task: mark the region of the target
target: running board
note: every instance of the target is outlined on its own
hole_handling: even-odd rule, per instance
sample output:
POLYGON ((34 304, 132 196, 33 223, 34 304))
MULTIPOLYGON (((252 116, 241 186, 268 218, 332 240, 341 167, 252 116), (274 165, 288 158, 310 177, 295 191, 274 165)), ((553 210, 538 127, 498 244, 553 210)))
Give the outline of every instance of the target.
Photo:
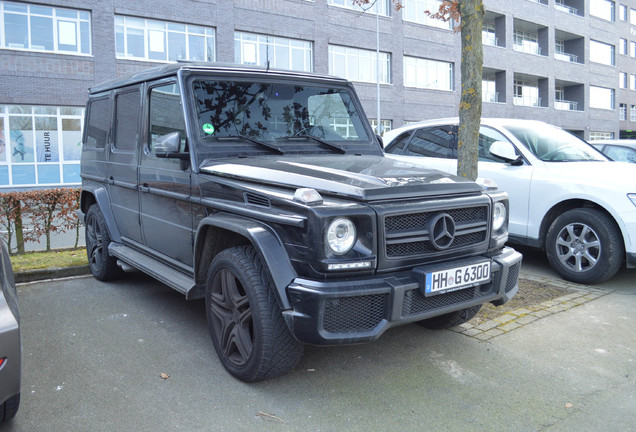
POLYGON ((111 242, 108 249, 110 254, 127 264, 151 276, 188 297, 189 292, 195 287, 195 283, 193 279, 182 272, 175 269, 128 246, 111 242))

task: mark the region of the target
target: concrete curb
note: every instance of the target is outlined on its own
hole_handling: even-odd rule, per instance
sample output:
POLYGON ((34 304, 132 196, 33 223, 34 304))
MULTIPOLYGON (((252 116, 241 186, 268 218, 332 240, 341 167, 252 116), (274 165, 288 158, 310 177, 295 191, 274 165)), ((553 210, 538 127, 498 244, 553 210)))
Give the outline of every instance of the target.
POLYGON ((81 266, 76 266, 60 268, 51 268, 34 270, 19 272, 15 272, 15 283, 24 283, 45 280, 52 279, 56 279, 90 274, 90 270, 88 265, 81 266))

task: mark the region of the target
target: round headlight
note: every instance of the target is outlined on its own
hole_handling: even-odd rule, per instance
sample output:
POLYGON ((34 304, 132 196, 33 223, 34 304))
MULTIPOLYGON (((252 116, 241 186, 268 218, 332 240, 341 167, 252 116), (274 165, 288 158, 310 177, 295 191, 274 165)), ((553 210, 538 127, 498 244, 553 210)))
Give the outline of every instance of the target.
POLYGON ((500 230, 504 225, 506 221, 507 215, 506 207, 503 202, 496 202, 494 206, 493 217, 493 230, 496 231, 500 230))
POLYGON ((356 242, 356 230, 352 221, 346 218, 336 218, 329 226, 326 235, 327 243, 330 249, 334 254, 341 255, 350 251, 356 242))

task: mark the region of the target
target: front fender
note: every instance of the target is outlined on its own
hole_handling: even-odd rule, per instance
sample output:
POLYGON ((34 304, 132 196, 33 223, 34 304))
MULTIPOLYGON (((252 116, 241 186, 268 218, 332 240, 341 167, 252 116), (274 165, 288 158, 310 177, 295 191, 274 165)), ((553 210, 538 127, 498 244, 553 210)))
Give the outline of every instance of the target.
MULTIPOLYGON (((275 293, 278 302, 282 310, 291 308, 286 292, 286 287, 298 276, 290 263, 290 259, 282 242, 272 228, 262 222, 240 216, 223 213, 217 213, 201 220, 198 227, 195 242, 195 274, 199 274, 201 262, 198 258, 204 253, 205 243, 205 237, 202 233, 206 232, 206 228, 211 226, 235 233, 245 238, 255 247, 263 262, 267 266, 274 283, 275 293)), ((217 252, 221 252, 222 247, 217 252)))

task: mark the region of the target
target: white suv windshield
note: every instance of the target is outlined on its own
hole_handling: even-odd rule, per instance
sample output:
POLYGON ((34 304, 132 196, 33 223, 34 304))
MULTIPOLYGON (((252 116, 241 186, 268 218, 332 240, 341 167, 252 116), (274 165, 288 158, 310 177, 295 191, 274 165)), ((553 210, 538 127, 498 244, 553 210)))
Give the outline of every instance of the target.
POLYGON ((543 161, 558 162, 587 161, 604 161, 608 159, 587 143, 574 135, 557 127, 541 125, 544 127, 539 128, 524 126, 506 126, 506 129, 511 133, 527 148, 537 157, 543 161))

